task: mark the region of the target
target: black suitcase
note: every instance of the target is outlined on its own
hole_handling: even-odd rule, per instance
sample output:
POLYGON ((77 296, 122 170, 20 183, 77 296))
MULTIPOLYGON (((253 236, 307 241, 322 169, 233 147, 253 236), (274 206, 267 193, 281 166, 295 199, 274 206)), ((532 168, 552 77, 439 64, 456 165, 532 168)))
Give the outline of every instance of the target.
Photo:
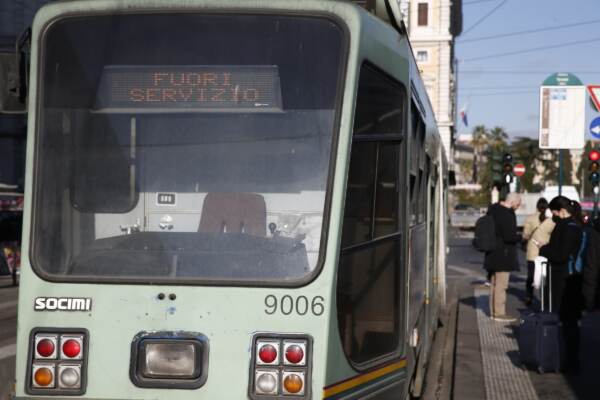
POLYGON ((522 364, 536 369, 541 373, 549 372, 551 371, 556 372, 560 370, 562 356, 561 343, 561 324, 558 315, 552 313, 551 290, 551 278, 550 269, 546 264, 548 280, 548 285, 550 292, 548 297, 550 305, 547 313, 545 310, 544 284, 541 285, 541 312, 528 312, 521 315, 518 336, 519 353, 522 364))
POLYGON ((582 371, 596 371, 600 370, 600 313, 595 312, 593 313, 588 313, 583 315, 580 321, 580 353, 581 367, 582 371))

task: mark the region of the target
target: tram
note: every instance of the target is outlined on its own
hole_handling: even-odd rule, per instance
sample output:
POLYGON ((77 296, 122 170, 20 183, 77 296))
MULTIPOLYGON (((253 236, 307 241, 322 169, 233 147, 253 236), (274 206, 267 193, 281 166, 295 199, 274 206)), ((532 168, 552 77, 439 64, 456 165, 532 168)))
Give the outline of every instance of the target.
POLYGON ((16 398, 163 399, 400 399, 419 392, 443 300, 445 262, 446 164, 433 113, 402 25, 394 27, 354 3, 343 1, 103 0, 99 1, 63 1, 41 7, 32 25, 29 79, 27 161, 16 367, 16 398))

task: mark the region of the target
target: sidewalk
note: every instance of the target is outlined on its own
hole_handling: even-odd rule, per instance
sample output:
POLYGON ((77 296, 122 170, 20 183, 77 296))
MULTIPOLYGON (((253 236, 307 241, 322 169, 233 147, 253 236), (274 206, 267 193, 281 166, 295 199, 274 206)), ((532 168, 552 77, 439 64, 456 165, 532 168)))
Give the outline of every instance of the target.
MULTIPOLYGON (((455 373, 453 398, 463 400, 477 399, 498 400, 593 400, 600 399, 600 359, 592 358, 582 342, 582 372, 577 376, 554 373, 541 374, 525 368, 520 362, 517 343, 518 323, 505 323, 493 321, 489 318, 489 288, 475 284, 472 288, 472 296, 459 299, 455 362, 455 373)), ((507 310, 510 315, 518 316, 527 309, 523 302, 525 277, 521 274, 513 274, 507 295, 507 310)))

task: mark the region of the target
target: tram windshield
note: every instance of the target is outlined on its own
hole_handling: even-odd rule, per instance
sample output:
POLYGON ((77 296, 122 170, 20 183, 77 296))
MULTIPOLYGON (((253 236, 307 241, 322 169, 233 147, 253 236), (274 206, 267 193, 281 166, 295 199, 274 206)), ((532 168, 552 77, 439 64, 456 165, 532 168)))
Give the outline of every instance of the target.
POLYGON ((190 281, 269 283, 294 282, 316 270, 322 245, 327 188, 341 81, 344 43, 343 29, 327 18, 303 16, 185 14, 124 14, 66 18, 52 23, 44 34, 41 58, 40 91, 37 133, 31 264, 45 275, 58 280, 120 280, 146 283, 190 281))

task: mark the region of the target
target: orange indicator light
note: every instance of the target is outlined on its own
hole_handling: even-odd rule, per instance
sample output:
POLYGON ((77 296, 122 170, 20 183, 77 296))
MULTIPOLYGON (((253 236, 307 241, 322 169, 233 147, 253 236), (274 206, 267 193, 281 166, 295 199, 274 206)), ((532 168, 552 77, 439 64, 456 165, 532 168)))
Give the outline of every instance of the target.
POLYGON ((284 380, 284 387, 287 392, 293 394, 297 393, 301 391, 303 387, 303 382, 301 378, 297 375, 295 374, 289 374, 284 380))
POLYGON ((47 368, 40 368, 35 372, 34 379, 36 384, 43 387, 44 386, 48 386, 53 383, 53 374, 51 370, 47 368))

